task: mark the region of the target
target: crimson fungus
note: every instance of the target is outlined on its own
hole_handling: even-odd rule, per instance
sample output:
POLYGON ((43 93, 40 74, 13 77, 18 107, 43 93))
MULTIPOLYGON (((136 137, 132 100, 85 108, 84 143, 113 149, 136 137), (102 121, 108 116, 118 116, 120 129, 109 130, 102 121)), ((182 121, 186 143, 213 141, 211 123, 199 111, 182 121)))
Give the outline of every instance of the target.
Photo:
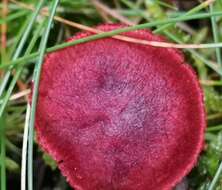
MULTIPOLYGON (((159 48, 131 43, 109 38, 105 38, 69 47, 47 55, 42 70, 37 107, 36 126, 38 141, 43 148, 56 160, 61 171, 73 188, 77 190, 165 190, 172 189, 193 167, 202 148, 205 123, 205 116, 202 95, 197 78, 190 66, 185 63, 182 55, 179 51, 169 48, 159 48)), ((162 37, 156 36, 145 29, 131 32, 124 33, 124 35, 140 39, 156 41, 165 41, 162 37)), ((107 31, 123 27, 120 25, 102 25, 96 28, 107 31)), ((93 34, 85 32, 77 35, 69 40, 75 40, 93 34)))

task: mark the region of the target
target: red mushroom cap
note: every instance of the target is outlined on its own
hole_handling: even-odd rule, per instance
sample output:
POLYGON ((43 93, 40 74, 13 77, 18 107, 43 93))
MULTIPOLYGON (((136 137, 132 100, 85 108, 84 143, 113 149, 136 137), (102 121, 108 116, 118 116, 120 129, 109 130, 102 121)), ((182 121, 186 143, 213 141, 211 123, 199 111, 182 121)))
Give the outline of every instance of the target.
MULTIPOLYGON (((43 148, 53 156, 62 172, 75 190, 165 190, 170 189, 178 183, 193 167, 202 148, 205 124, 205 117, 202 93, 196 76, 191 68, 185 63, 182 54, 174 49, 153 47, 126 42, 110 38, 106 38, 77 45, 49 54, 45 60, 42 70, 37 108, 36 126, 38 141, 43 148)), ((124 33, 124 35, 140 39, 156 41, 164 41, 161 37, 157 36, 146 30, 140 30, 124 33)), ((122 27, 122 25, 100 25, 98 29, 108 31, 122 27)), ((91 35, 91 33, 81 33, 70 40, 74 40, 91 35)))

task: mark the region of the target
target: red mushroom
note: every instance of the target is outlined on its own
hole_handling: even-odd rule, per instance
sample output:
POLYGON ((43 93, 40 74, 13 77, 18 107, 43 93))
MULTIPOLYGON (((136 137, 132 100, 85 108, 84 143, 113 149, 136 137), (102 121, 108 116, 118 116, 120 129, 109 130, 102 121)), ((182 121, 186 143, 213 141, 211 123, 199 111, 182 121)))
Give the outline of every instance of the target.
MULTIPOLYGON (((37 108, 36 123, 38 142, 56 160, 61 171, 73 188, 77 190, 165 190, 172 189, 192 168, 197 161, 198 156, 202 148, 205 124, 205 117, 202 93, 196 76, 190 66, 185 63, 182 54, 175 49, 154 47, 130 43, 110 38, 106 38, 77 45, 49 54, 45 60, 41 76, 37 108)), ((161 37, 157 36, 146 30, 123 33, 124 35, 140 39, 156 41, 164 41, 161 37)), ((120 25, 103 25, 96 28, 107 31, 123 27, 120 25)), ((70 40, 74 40, 91 35, 91 33, 81 33, 70 40)))

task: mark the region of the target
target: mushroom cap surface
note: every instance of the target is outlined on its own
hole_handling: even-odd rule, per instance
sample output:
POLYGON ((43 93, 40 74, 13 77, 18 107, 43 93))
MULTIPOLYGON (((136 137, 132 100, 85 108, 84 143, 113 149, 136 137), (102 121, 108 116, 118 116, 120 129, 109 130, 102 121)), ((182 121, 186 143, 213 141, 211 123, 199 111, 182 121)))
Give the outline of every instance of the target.
MULTIPOLYGON (((198 156, 202 148, 205 125, 205 116, 202 93, 196 76, 191 67, 184 62, 183 56, 179 51, 169 48, 159 48, 126 42, 111 38, 105 38, 76 45, 48 54, 43 65, 40 82, 36 116, 36 126, 38 142, 57 162, 60 169, 72 187, 78 190, 168 190, 173 188, 192 168, 197 161, 198 156)), ((123 33, 123 35, 140 39, 156 41, 166 41, 161 37, 157 36, 146 30, 138 30, 136 31, 123 33)), ((105 25, 97 26, 98 29, 105 31, 113 30, 122 27, 122 25, 105 25)), ((82 38, 93 34, 87 32, 76 34, 70 41, 82 38)))

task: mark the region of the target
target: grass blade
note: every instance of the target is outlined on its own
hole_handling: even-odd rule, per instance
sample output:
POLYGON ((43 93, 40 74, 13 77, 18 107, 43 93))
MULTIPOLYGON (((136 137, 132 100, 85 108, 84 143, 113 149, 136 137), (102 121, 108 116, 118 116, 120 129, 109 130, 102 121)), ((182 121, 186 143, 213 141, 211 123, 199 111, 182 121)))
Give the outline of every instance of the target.
POLYGON ((0 160, 1 166, 1 170, 0 175, 1 173, 1 190, 6 190, 6 167, 5 163, 6 157, 5 140, 5 127, 4 118, 2 117, 0 117, 0 129, 1 145, 1 151, 0 160))
POLYGON ((55 15, 56 9, 59 3, 59 0, 54 0, 52 4, 51 13, 49 18, 48 21, 46 29, 41 41, 40 48, 39 58, 35 67, 34 72, 34 85, 32 99, 31 109, 29 125, 28 145, 28 188, 29 190, 33 190, 33 147, 34 129, 35 117, 37 101, 38 96, 38 92, 39 82, 42 64, 44 57, 45 52, 48 38, 49 36, 51 25, 52 24, 54 15, 55 15))
MULTIPOLYGON (((211 15, 212 14, 206 13, 201 13, 193 16, 189 16, 185 18, 174 18, 165 20, 149 22, 149 23, 142 24, 135 26, 127 27, 109 32, 104 32, 102 36, 101 34, 94 35, 95 37, 94 39, 98 39, 106 37, 110 37, 121 33, 135 30, 140 29, 150 28, 153 27, 165 24, 170 22, 174 23, 179 21, 183 21, 197 19, 210 17, 211 15)), ((0 69, 11 67, 13 67, 19 64, 21 64, 34 59, 38 56, 39 56, 39 52, 37 52, 30 54, 31 55, 24 56, 15 60, 8 64, 4 64, 0 65, 0 69)), ((83 41, 84 42, 76 40, 75 42, 67 42, 51 47, 46 49, 47 54, 48 53, 62 49, 66 47, 67 47, 81 43, 93 40, 93 39, 87 39, 83 41)), ((217 12, 213 14, 212 15, 215 16, 219 16, 222 14, 221 12, 217 12)), ((210 44, 211 48, 215 48, 216 47, 211 45, 210 44)), ((207 47, 208 46, 204 47, 207 48, 207 47)), ((81 38, 84 39, 86 38, 81 38)))
POLYGON ((10 15, 5 19, 0 19, 0 24, 4 24, 5 23, 13 20, 26 15, 28 12, 26 10, 22 10, 22 11, 17 12, 10 15))
MULTIPOLYGON (((210 5, 210 4, 214 2, 214 0, 208 0, 193 8, 189 11, 176 18, 182 21, 182 20, 190 17, 189 21, 190 20, 192 20, 194 16, 195 17, 194 13, 198 12, 203 9, 210 5)), ((182 41, 174 35, 169 32, 169 31, 163 29, 166 29, 174 23, 168 23, 160 25, 158 25, 156 30, 154 30, 154 33, 158 33, 164 30, 164 32, 163 33, 170 39, 180 44, 182 44, 182 41)), ((196 57, 198 58, 205 64, 220 75, 222 76, 222 72, 221 69, 220 69, 209 61, 207 60, 201 55, 197 52, 191 49, 187 49, 187 51, 188 51, 196 57)), ((135 8, 134 4, 126 0, 120 0, 124 3, 129 7, 134 10, 138 12, 142 17, 148 21, 151 19, 145 14, 139 10, 135 8)), ((172 21, 174 19, 173 17, 172 21)))
POLYGON ((207 128, 207 132, 211 132, 218 131, 222 130, 222 125, 217 125, 219 126, 209 127, 207 128))
MULTIPOLYGON (((22 38, 20 42, 12 59, 13 60, 17 59, 21 53, 24 46, 26 42, 31 31, 31 30, 36 18, 37 17, 40 10, 44 2, 44 0, 40 0, 37 6, 36 10, 33 14, 22 38)), ((5 74, 1 84, 0 87, 0 97, 1 97, 5 89, 8 82, 9 78, 11 74, 11 72, 9 69, 5 74)))
MULTIPOLYGON (((211 16, 211 21, 213 34, 214 42, 217 43, 219 42, 219 37, 217 25, 216 20, 217 19, 213 16, 211 16)), ((222 61, 220 48, 216 48, 216 54, 217 62, 221 67, 222 65, 222 61)), ((213 13, 214 11, 214 6, 212 5, 210 5, 210 13, 213 13)))
POLYGON ((214 190, 217 183, 222 173, 222 162, 221 162, 213 179, 208 190, 214 190))
POLYGON ((29 102, 27 105, 26 116, 24 130, 23 140, 22 151, 22 155, 21 172, 21 190, 25 190, 26 188, 26 167, 27 152, 28 136, 28 126, 30 115, 30 107, 29 102))
MULTIPOLYGON (((17 69, 15 74, 13 78, 5 95, 3 99, 2 98, 2 103, 0 109, 0 118, 3 113, 5 109, 9 99, 16 84, 16 83, 20 76, 22 72, 23 68, 22 66, 17 69)), ((25 55, 29 55, 33 48, 39 36, 39 34, 41 31, 45 23, 46 22, 42 22, 38 27, 35 32, 33 37, 29 44, 29 45, 25 53, 25 55)))
MULTIPOLYGON (((201 10, 205 8, 214 2, 216 0, 210 0, 203 2, 186 13, 179 17, 181 18, 185 18, 185 17, 193 14, 200 11, 201 10)), ((164 30, 173 25, 169 23, 169 24, 164 25, 160 27, 153 32, 158 33, 159 33, 164 30)))
MULTIPOLYGON (((210 185, 209 190, 213 190, 215 187, 222 173, 222 162, 221 162, 218 168, 210 185)), ((215 43, 219 42, 218 29, 217 30, 216 18, 212 16, 211 18, 211 22, 213 34, 214 41, 215 43)), ((216 48, 216 55, 217 61, 220 67, 221 65, 222 67, 222 62, 220 48, 216 48)), ((210 13, 213 13, 214 11, 214 7, 212 4, 210 7, 210 13)), ((221 129, 221 126, 218 126, 213 128, 210 130, 221 129)), ((220 70, 222 70, 221 68, 220 70)))

